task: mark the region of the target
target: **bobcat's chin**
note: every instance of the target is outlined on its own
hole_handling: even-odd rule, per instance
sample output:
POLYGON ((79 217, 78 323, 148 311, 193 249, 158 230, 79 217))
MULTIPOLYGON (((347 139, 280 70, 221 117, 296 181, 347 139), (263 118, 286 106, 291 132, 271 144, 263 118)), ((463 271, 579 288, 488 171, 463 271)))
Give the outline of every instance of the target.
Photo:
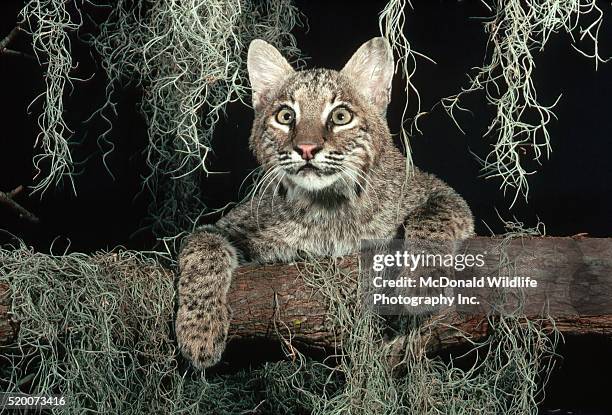
POLYGON ((289 181, 295 186, 310 191, 317 191, 331 187, 341 179, 339 173, 325 174, 319 170, 312 168, 304 168, 306 169, 301 169, 294 173, 286 176, 289 181))

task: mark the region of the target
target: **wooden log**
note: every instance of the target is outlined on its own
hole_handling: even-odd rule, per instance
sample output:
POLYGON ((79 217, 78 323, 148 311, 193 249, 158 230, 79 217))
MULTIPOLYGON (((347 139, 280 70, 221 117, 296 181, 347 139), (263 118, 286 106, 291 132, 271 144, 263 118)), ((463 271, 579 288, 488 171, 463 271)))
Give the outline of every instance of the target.
MULTIPOLYGON (((540 318, 541 303, 547 301, 556 308, 546 310, 553 313, 556 328, 566 335, 594 334, 612 336, 612 238, 518 238, 510 242, 504 250, 517 273, 526 272, 541 285, 538 291, 525 291, 529 311, 525 318, 540 318)), ((233 315, 230 330, 230 339, 242 339, 267 338, 294 342, 317 347, 334 347, 339 334, 328 318, 329 307, 323 295, 307 284, 302 277, 306 265, 298 263, 257 266, 244 266, 237 269, 229 294, 233 315)), ((453 308, 431 318, 423 327, 422 335, 429 352, 434 353, 485 338, 490 330, 486 314, 488 310, 484 307, 478 308, 453 308)), ((484 277, 499 274, 499 239, 478 237, 466 242, 471 249, 486 250, 489 258, 484 267, 472 270, 475 276, 484 277)), ((14 338, 17 327, 8 314, 10 301, 5 287, 0 287, 0 345, 14 338)), ((359 262, 356 256, 344 258, 340 263, 340 267, 350 272, 357 272, 359 262)), ((481 292, 484 297, 491 293, 481 292)))
POLYGON ((0 284, 0 345, 8 343, 14 338, 17 333, 17 324, 11 319, 10 310, 11 300, 9 295, 8 286, 5 284, 0 284))
MULTIPOLYGON (((510 241, 504 248, 506 263, 500 263, 500 239, 479 237, 466 242, 470 252, 488 252, 484 267, 472 269, 476 277, 497 276, 501 267, 511 266, 517 274, 524 273, 538 282, 538 289, 524 289, 526 318, 539 319, 544 314, 552 315, 557 329, 565 335, 578 335, 595 334, 612 336, 612 238, 569 238, 551 237, 523 238, 510 241), (549 308, 543 309, 545 303, 549 308)), ((251 338, 255 337, 278 338, 277 330, 287 338, 308 344, 333 347, 336 334, 327 322, 328 308, 323 298, 302 280, 298 265, 245 266, 238 269, 229 296, 234 315, 230 331, 231 338, 251 338)), ((486 313, 491 310, 486 306, 476 307, 450 308, 441 314, 433 317, 424 325, 423 334, 429 351, 436 352, 483 339, 490 331, 486 313)), ((358 265, 357 258, 347 258, 343 265, 346 269, 355 271, 358 265)), ((481 289, 476 292, 484 299, 492 294, 491 290, 481 289)), ((544 327, 550 324, 543 320, 544 327)))

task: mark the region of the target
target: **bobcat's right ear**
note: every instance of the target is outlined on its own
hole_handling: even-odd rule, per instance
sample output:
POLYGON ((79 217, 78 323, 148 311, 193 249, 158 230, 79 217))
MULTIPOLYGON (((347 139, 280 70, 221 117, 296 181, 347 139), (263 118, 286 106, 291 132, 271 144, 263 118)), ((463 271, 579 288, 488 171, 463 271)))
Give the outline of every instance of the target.
POLYGON ((260 39, 255 39, 250 44, 247 59, 247 67, 252 90, 252 100, 255 111, 259 108, 269 99, 271 94, 295 71, 276 48, 265 41, 260 39))

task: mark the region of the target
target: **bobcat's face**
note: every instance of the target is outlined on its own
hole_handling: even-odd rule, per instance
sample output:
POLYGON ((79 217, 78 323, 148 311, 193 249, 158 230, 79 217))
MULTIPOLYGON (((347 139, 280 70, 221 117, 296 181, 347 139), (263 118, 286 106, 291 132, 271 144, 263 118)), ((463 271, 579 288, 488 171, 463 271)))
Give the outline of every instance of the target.
POLYGON ((265 167, 277 169, 291 183, 309 190, 318 190, 336 183, 348 185, 358 185, 369 168, 380 144, 370 133, 370 124, 385 124, 380 114, 372 120, 372 114, 368 115, 369 106, 355 92, 350 82, 340 73, 328 70, 314 70, 295 73, 278 93, 273 101, 262 110, 253 131, 252 146, 261 164, 265 167))
POLYGON ((367 185, 367 171, 377 159, 383 145, 390 140, 384 114, 388 100, 393 64, 387 42, 378 38, 363 45, 341 72, 319 69, 295 72, 273 47, 262 41, 255 41, 249 51, 249 72, 253 88, 253 99, 255 115, 250 144, 258 160, 269 174, 280 177, 289 184, 310 191, 316 191, 332 186, 343 186, 358 191, 367 185))

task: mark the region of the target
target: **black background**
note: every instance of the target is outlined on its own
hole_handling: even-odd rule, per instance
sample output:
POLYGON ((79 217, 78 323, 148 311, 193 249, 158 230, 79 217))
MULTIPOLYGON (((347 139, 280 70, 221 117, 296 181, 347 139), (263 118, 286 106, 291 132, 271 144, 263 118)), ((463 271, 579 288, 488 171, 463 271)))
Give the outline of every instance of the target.
MULTIPOLYGON (((612 152, 612 62, 601 65, 596 73, 593 62, 571 49, 569 35, 557 34, 536 58, 535 83, 541 104, 552 104, 560 93, 562 97, 555 111, 559 119, 550 124, 553 152, 530 180, 531 191, 528 204, 521 199, 512 210, 508 210, 512 195, 503 196, 498 181, 480 179, 478 164, 468 151, 485 156, 492 142, 481 138, 495 110, 485 105, 482 93, 471 96, 464 103, 474 114, 460 116, 466 134, 462 135, 439 105, 419 122, 422 132, 411 140, 415 164, 447 181, 467 200, 476 217, 478 234, 489 234, 485 222, 496 232, 503 231, 495 209, 507 220, 514 215, 528 225, 535 225, 538 217, 545 223, 548 235, 572 235, 585 232, 593 236, 603 237, 612 235, 612 170, 609 162, 612 152)), ((141 91, 129 87, 117 96, 119 112, 111 136, 116 148, 107 160, 115 178, 105 172, 95 138, 107 127, 99 118, 85 125, 84 120, 103 103, 106 80, 89 48, 73 41, 74 60, 80 62, 73 74, 91 80, 75 83, 71 95, 66 97, 66 119, 75 132, 73 151, 80 175, 76 177, 77 197, 66 187, 47 192, 43 198, 20 196, 18 200, 41 218, 41 224, 33 225, 19 220, 13 212, 0 206, 0 229, 8 230, 39 250, 47 251, 54 238, 59 246, 86 252, 122 245, 133 249, 151 249, 155 238, 146 230, 141 230, 148 200, 146 195, 136 196, 146 170, 141 153, 147 142, 144 123, 136 110, 141 91)), ((466 85, 468 69, 482 64, 487 40, 481 20, 472 18, 488 14, 479 1, 423 1, 413 1, 414 11, 407 11, 406 34, 414 49, 431 57, 437 64, 420 59, 413 80, 421 93, 423 110, 431 109, 442 98, 453 94, 466 85)), ((34 61, 10 56, 0 56, 0 190, 7 191, 19 185, 31 185, 34 172, 31 163, 40 104, 33 105, 28 115, 26 107, 44 89, 43 70, 34 61)), ((340 69, 360 44, 378 34, 378 14, 386 2, 323 1, 299 0, 295 4, 306 16, 309 28, 295 29, 298 45, 308 58, 307 65, 340 69)), ((202 196, 212 208, 237 200, 239 184, 256 164, 246 145, 253 111, 240 103, 228 106, 228 117, 219 124, 213 143, 215 152, 210 161, 211 169, 230 173, 212 176, 202 183, 202 196)), ((549 394, 550 407, 577 405, 582 408, 601 408, 608 403, 608 387, 585 374, 583 350, 567 346, 565 370, 553 377, 549 394)), ((388 118, 391 131, 397 134, 404 101, 402 80, 396 77, 388 118)), ((604 56, 612 55, 612 8, 609 2, 600 1, 606 17, 600 33, 600 53, 604 56)), ((0 5, 0 39, 14 26, 22 1, 3 1, 0 5)), ((609 354, 610 344, 588 339, 579 344, 589 357, 609 354)), ((23 33, 10 47, 29 53, 29 38, 23 33)), ((612 373, 612 362, 598 362, 598 373, 612 373)), ((410 115, 416 110, 413 99, 410 115)))

